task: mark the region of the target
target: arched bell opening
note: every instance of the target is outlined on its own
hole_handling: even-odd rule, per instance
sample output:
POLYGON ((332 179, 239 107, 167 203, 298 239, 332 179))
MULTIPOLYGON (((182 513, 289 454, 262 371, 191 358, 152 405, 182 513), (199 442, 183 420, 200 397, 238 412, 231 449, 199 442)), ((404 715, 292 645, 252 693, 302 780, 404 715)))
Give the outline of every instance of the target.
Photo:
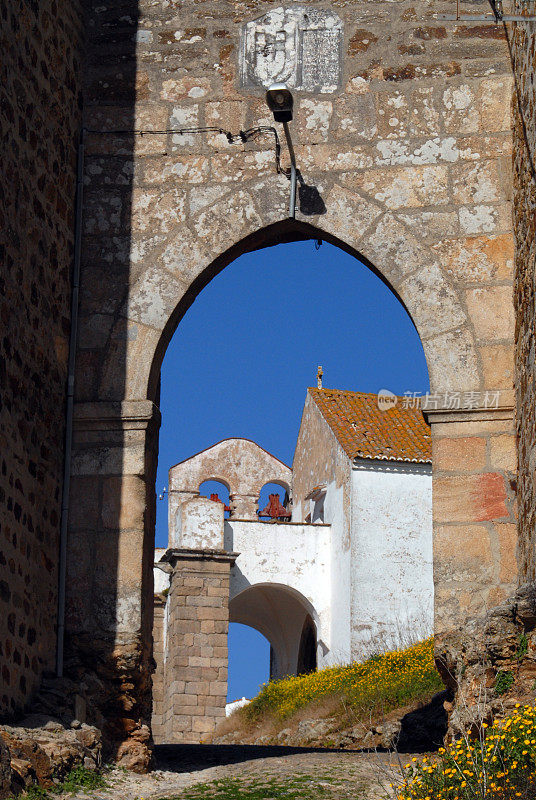
POLYGON ((224 508, 224 519, 229 519, 232 515, 230 501, 230 486, 222 480, 214 478, 210 478, 202 482, 199 487, 199 496, 206 497, 212 501, 222 504, 224 508))
POLYGON ((257 503, 258 508, 257 513, 260 520, 271 520, 288 521, 292 518, 291 495, 290 485, 275 481, 269 481, 261 489, 257 503))

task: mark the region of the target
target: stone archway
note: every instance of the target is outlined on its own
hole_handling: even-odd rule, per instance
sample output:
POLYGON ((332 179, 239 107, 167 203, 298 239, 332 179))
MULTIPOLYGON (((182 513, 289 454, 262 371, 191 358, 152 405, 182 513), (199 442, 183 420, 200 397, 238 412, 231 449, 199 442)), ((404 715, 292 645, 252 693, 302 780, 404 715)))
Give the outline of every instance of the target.
MULTIPOLYGON (((327 213, 311 222, 287 220, 284 215, 286 185, 273 177, 257 184, 255 198, 239 189, 193 219, 190 227, 160 249, 158 278, 150 267, 134 284, 113 330, 129 329, 137 332, 131 348, 127 336, 126 397, 142 393, 148 401, 155 395, 162 355, 176 325, 202 287, 240 253, 290 239, 321 238, 349 251, 375 271, 403 302, 421 338, 429 370, 432 400, 427 415, 433 429, 435 444, 435 471, 434 484, 436 539, 436 581, 436 630, 441 630, 485 604, 500 601, 512 579, 513 493, 504 472, 513 471, 512 391, 492 383, 489 362, 495 341, 503 341, 510 325, 510 289, 505 283, 472 290, 463 290, 453 278, 453 244, 448 261, 444 251, 419 239, 395 214, 366 196, 335 184, 326 197, 327 213), (464 524, 483 523, 473 530, 474 540, 461 551, 461 565, 456 564, 457 537, 472 537, 464 524), (243 237, 223 253, 217 252, 224 231, 243 237), (504 297, 505 318, 495 316, 496 290, 504 297), (177 282, 177 275, 182 275, 187 254, 189 285, 177 282), (465 450, 475 448, 479 453, 469 467, 465 461, 465 450), (278 215, 283 218, 259 230, 259 220, 278 215), (236 210, 236 220, 229 222, 224 209, 236 210), (492 533, 485 523, 502 520, 492 533), (263 211, 267 196, 275 208, 263 211), (171 266, 176 257, 175 271, 160 268, 160 264, 171 266)), ((479 239, 472 242, 474 259, 506 259, 505 245, 479 239)), ((102 395, 113 390, 108 377, 119 373, 118 350, 111 346, 104 357, 102 395)), ((459 243, 455 258, 470 257, 468 252, 459 243)))
POLYGON ((179 128, 214 127, 236 131, 268 122, 261 87, 241 85, 238 57, 243 16, 259 17, 273 6, 260 0, 247 8, 238 0, 220 5, 217 15, 206 16, 203 4, 167 10, 141 0, 127 24, 124 10, 93 11, 91 79, 87 99, 87 124, 101 132, 87 137, 85 225, 72 480, 67 607, 68 654, 72 672, 98 675, 103 689, 91 688, 95 719, 105 708, 109 738, 144 750, 150 713, 152 540, 154 528, 154 477, 157 453, 159 371, 167 344, 188 307, 210 279, 242 252, 296 238, 323 238, 351 252, 377 271, 404 303, 423 341, 436 406, 429 413, 434 443, 434 491, 436 631, 445 631, 485 605, 500 602, 516 580, 514 497, 512 250, 508 156, 511 146, 509 65, 504 41, 490 37, 483 46, 470 30, 423 33, 410 0, 374 7, 355 2, 336 7, 344 28, 340 45, 344 54, 337 86, 324 93, 297 92, 295 143, 302 179, 322 197, 322 214, 302 203, 296 222, 287 220, 288 180, 275 172, 272 133, 238 148, 213 131, 180 135, 179 128), (137 43, 133 70, 110 56, 107 47, 112 26, 138 25, 127 40, 137 43), (472 58, 459 64, 459 41, 467 42, 472 58), (133 129, 172 131, 138 138, 133 129))
POLYGON ((281 203, 277 220, 264 228, 257 227, 265 220, 257 210, 258 204, 273 192, 275 180, 265 180, 257 186, 257 203, 242 191, 231 193, 210 210, 210 221, 205 211, 192 221, 195 228, 211 232, 212 242, 182 227, 175 241, 171 241, 157 253, 155 266, 147 268, 133 285, 113 327, 102 370, 101 395, 105 397, 114 395, 114 381, 122 374, 121 363, 125 356, 124 350, 113 343, 125 339, 133 344, 127 345, 125 397, 152 399, 155 395, 161 362, 170 338, 181 318, 202 288, 222 269, 241 253, 293 239, 321 238, 347 250, 373 269, 401 299, 412 318, 422 340, 429 368, 432 391, 477 391, 484 388, 480 370, 474 323, 437 252, 421 240, 393 214, 364 196, 337 185, 327 197, 328 213, 312 222, 292 222, 285 217, 286 185, 277 185, 281 203), (234 245, 221 253, 220 244, 233 236, 234 245), (232 216, 242 202, 247 203, 233 224, 232 216))
POLYGON ((229 607, 229 621, 243 624, 258 630, 271 644, 271 678, 277 679, 299 674, 304 663, 310 665, 313 657, 316 665, 316 628, 312 618, 317 614, 309 601, 301 593, 286 585, 273 583, 253 584, 230 599, 229 607), (304 643, 304 632, 314 630, 314 653, 311 653, 310 635, 304 643), (305 652, 307 645, 309 649, 305 652))
MULTIPOLYGON (((504 460, 512 437, 512 417, 508 393, 499 394, 497 408, 451 409, 442 398, 483 394, 492 388, 484 382, 480 365, 478 337, 469 314, 436 261, 427 261, 433 254, 410 235, 403 241, 403 226, 392 224, 391 233, 397 232, 391 251, 386 244, 375 253, 383 252, 383 276, 405 304, 422 336, 430 371, 432 392, 438 399, 437 408, 428 412, 435 441, 434 483, 436 618, 437 631, 445 630, 508 590, 514 575, 511 566, 514 529, 511 513, 512 496, 504 471, 509 468, 504 460), (412 259, 418 266, 405 275, 402 267, 412 259), (498 447, 496 467, 489 469, 494 447, 498 447), (479 460, 467 466, 466 457, 479 460), (463 537, 464 547, 459 547, 459 537, 463 537)), ((79 407, 78 414, 105 410, 112 415, 107 423, 100 418, 88 420, 100 459, 103 453, 100 429, 110 436, 108 425, 127 431, 122 449, 117 451, 128 471, 125 475, 115 462, 108 476, 110 453, 107 447, 101 480, 110 494, 121 497, 117 512, 131 517, 118 536, 118 548, 126 553, 118 559, 119 573, 130 573, 126 580, 116 582, 117 623, 106 592, 94 598, 90 607, 97 610, 98 620, 108 615, 110 630, 120 630, 128 644, 150 654, 150 641, 143 645, 149 609, 144 607, 149 590, 144 587, 145 566, 153 561, 146 544, 154 525, 149 513, 157 453, 155 406, 148 396, 154 393, 163 344, 178 316, 186 310, 194 294, 238 251, 236 246, 203 270, 182 297, 174 296, 175 307, 158 304, 160 329, 152 326, 147 339, 142 302, 146 286, 144 277, 134 285, 127 326, 141 330, 141 341, 134 337, 132 353, 127 339, 128 400, 119 404, 109 403, 79 407), (137 617, 139 628, 133 630, 133 619, 137 617), (145 397, 134 398, 135 392, 145 393, 145 397), (143 359, 139 350, 143 341, 143 359)), ((288 238, 323 238, 340 245, 340 240, 328 231, 325 219, 322 228, 284 220, 261 232, 255 231, 237 245, 245 252, 261 243, 288 238)), ((102 389, 104 396, 111 390, 107 377, 117 371, 117 349, 111 346, 106 355, 102 389)), ((164 271, 160 276, 160 291, 168 298, 183 287, 164 271)), ((344 217, 357 214, 360 197, 344 193, 346 204, 353 196, 354 206, 337 207, 344 217)), ((78 457, 94 447, 87 437, 78 457)), ((122 329, 126 320, 120 317, 114 330, 122 329)), ((359 252, 359 258, 369 264, 371 260, 359 252)), ((371 228, 370 237, 378 235, 378 228, 371 228)), ((345 249, 356 252, 345 242, 345 249)))

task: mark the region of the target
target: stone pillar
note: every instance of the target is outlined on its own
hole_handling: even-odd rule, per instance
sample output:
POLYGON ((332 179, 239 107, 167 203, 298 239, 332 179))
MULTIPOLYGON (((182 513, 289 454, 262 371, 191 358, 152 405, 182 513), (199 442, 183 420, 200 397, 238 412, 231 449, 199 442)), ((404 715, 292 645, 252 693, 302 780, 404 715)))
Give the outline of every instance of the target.
POLYGON ((82 684, 88 712, 88 720, 102 727, 108 757, 134 770, 142 771, 149 766, 151 754, 150 720, 152 699, 151 695, 155 500, 154 486, 160 417, 158 409, 149 401, 78 403, 75 409, 74 442, 70 504, 68 549, 65 671, 67 675, 82 684))
POLYGON ((154 600, 153 645, 153 657, 156 665, 153 677, 153 699, 152 718, 151 722, 153 738, 156 744, 165 742, 164 716, 165 706, 165 661, 164 654, 165 632, 166 598, 161 595, 155 595, 154 600))
POLYGON ((232 493, 230 499, 231 517, 235 519, 258 519, 257 511, 259 495, 257 494, 244 494, 232 493))
POLYGON ((168 615, 163 722, 164 741, 168 743, 197 743, 212 731, 225 714, 228 660, 227 639, 229 619, 229 587, 230 569, 237 555, 216 550, 174 549, 167 552, 164 558, 173 568, 168 599, 168 615))
POLYGON ((424 411, 431 426, 433 447, 433 489, 435 620, 436 645, 441 634, 459 628, 468 618, 480 615, 487 609, 499 605, 515 591, 517 583, 516 547, 517 533, 515 500, 516 480, 516 444, 512 406, 504 405, 498 408, 489 408, 424 411))
POLYGON ((196 498, 200 496, 198 491, 177 490, 173 488, 173 481, 172 470, 170 470, 168 497, 168 547, 172 548, 180 546, 178 532, 180 528, 180 509, 183 503, 196 498))

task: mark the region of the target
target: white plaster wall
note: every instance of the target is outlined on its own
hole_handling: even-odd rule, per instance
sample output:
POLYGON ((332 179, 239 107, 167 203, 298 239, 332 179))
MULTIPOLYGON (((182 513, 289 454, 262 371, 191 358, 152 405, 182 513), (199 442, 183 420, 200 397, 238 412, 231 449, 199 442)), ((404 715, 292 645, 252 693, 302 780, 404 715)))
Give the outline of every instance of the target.
MULTIPOLYGON (((262 585, 266 599, 268 589, 275 598, 274 590, 280 591, 276 602, 271 602, 270 614, 282 616, 280 620, 271 619, 268 624, 272 630, 279 629, 284 637, 286 651, 297 656, 300 632, 290 631, 289 619, 296 614, 297 605, 302 607, 301 625, 307 613, 311 615, 317 627, 318 653, 319 666, 326 664, 325 655, 330 650, 331 596, 331 527, 326 525, 312 525, 292 523, 265 523, 253 520, 225 520, 225 550, 240 553, 230 575, 230 595, 231 601, 249 588, 262 585)), ((258 626, 259 630, 267 636, 267 631, 258 626)), ((293 669, 287 665, 286 670, 293 669)))
POLYGON ((324 503, 324 522, 331 525, 331 631, 330 650, 324 654, 324 664, 329 665, 350 663, 351 657, 351 561, 346 542, 346 532, 344 501, 344 486, 338 486, 335 480, 327 485, 324 503))
POLYGON ((352 659, 359 659, 371 652, 383 651, 395 646, 420 639, 433 632, 432 499, 431 465, 419 465, 361 460, 352 471, 351 582, 351 604, 352 624, 351 639, 352 659))
POLYGON ((314 503, 306 499, 315 486, 326 485, 323 512, 324 523, 330 524, 332 529, 331 540, 331 637, 329 651, 323 653, 323 663, 331 665, 350 662, 351 656, 351 628, 350 621, 351 579, 350 529, 351 511, 351 463, 308 391, 306 398, 293 463, 293 493, 294 503, 292 521, 303 521, 309 512, 314 513, 314 503))
MULTIPOLYGON (((170 575, 156 567, 153 568, 154 582, 154 594, 160 594, 169 588, 170 584, 170 575)), ((155 548, 154 564, 158 563, 166 552, 166 548, 155 548)))
POLYGON ((169 529, 169 546, 175 548, 208 549, 221 549, 223 545, 223 531, 224 507, 222 503, 215 502, 205 497, 197 497, 186 501, 181 504, 174 518, 173 525, 169 529))

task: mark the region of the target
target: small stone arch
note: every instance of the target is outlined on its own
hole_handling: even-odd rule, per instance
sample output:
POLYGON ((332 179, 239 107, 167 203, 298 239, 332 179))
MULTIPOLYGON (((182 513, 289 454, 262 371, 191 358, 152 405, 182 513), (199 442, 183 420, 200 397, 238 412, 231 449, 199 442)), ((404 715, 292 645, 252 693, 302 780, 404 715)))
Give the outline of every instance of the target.
POLYGON ((310 601, 294 588, 283 584, 271 583, 257 583, 231 597, 229 604, 229 621, 248 625, 263 634, 270 643, 272 650, 271 678, 275 679, 298 674, 303 631, 308 619, 316 630, 314 619, 318 620, 318 616, 310 601))
POLYGON ((231 486, 227 479, 223 477, 216 473, 209 473, 205 476, 201 477, 198 489, 204 483, 211 481, 217 482, 223 485, 227 490, 227 491, 231 492, 231 486))
MULTIPOLYGON (((257 512, 259 516, 263 516, 262 512, 268 507, 272 493, 271 489, 283 489, 283 495, 277 492, 280 498, 279 503, 286 510, 290 517, 291 513, 292 493, 292 489, 290 483, 276 479, 270 479, 264 483, 260 489, 257 504, 257 512)), ((272 516, 270 513, 268 516, 272 516)))

